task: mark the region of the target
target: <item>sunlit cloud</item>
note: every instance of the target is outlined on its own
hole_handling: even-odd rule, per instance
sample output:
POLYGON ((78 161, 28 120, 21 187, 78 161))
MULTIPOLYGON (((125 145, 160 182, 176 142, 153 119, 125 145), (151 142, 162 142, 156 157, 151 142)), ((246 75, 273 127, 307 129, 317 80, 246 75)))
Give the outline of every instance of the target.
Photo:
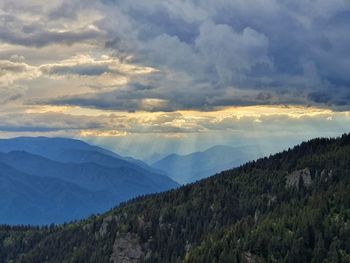
POLYGON ((82 130, 79 135, 83 137, 119 137, 126 136, 129 134, 126 132, 122 132, 115 130, 109 131, 91 130, 82 130))
POLYGON ((40 76, 40 72, 34 67, 25 63, 21 62, 15 62, 8 60, 0 60, 0 87, 3 86, 8 86, 12 84, 17 80, 26 79, 26 80, 30 80, 40 76))
POLYGON ((232 132, 245 130, 249 133, 249 128, 253 126, 266 130, 281 129, 291 129, 290 124, 295 128, 300 128, 319 123, 318 124, 327 126, 327 123, 333 123, 337 120, 349 121, 350 116, 349 112, 337 112, 325 108, 273 106, 229 107, 224 108, 220 110, 204 112, 196 111, 158 112, 153 113, 145 112, 136 112, 104 111, 100 110, 75 107, 61 106, 35 106, 25 110, 27 116, 21 118, 13 114, 9 115, 5 114, 0 115, 0 119, 3 125, 11 129, 35 129, 35 124, 42 128, 45 127, 55 130, 76 130, 79 135, 84 137, 95 136, 101 137, 126 136, 132 134, 169 134, 169 137, 184 136, 187 134, 203 133, 217 131, 232 131, 232 132))
POLYGON ((103 55, 99 58, 95 58, 88 54, 80 54, 80 55, 68 58, 57 63, 45 64, 40 66, 39 68, 42 73, 48 75, 54 79, 61 78, 79 78, 81 85, 85 85, 95 89, 112 88, 127 84, 131 77, 135 77, 136 75, 149 74, 155 72, 156 70, 152 68, 129 64, 127 61, 121 61, 117 58, 107 55, 103 55))

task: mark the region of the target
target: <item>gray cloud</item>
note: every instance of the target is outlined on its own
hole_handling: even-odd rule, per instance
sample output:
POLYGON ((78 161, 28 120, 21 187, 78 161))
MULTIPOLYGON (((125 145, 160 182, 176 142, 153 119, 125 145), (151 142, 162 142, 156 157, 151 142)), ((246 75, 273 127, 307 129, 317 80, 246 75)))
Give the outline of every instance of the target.
POLYGON ((85 64, 82 64, 78 65, 69 66, 63 65, 57 65, 44 67, 41 69, 43 73, 47 74, 60 75, 64 75, 71 74, 75 75, 92 76, 96 76, 101 75, 105 73, 112 72, 112 70, 107 66, 109 65, 99 65, 85 64))
POLYGON ((0 39, 5 42, 18 45, 29 46, 42 47, 46 45, 53 44, 72 44, 81 42, 87 40, 93 40, 100 37, 101 33, 94 30, 83 30, 79 32, 51 32, 32 29, 27 28, 28 32, 24 32, 24 28, 22 32, 14 32, 9 28, 5 26, 1 27, 0 25, 0 39))
POLYGON ((79 131, 82 129, 100 129, 107 125, 96 118, 92 118, 81 116, 73 116, 65 114, 50 112, 42 114, 20 114, 16 113, 0 115, 0 131, 9 132, 9 131, 16 132, 49 132, 65 130, 72 130, 79 131))
MULTIPOLYGON (((0 9, 4 12, 0 12, 0 41, 11 44, 26 46, 43 47, 52 44, 69 44, 80 43, 84 41, 95 41, 102 38, 103 32, 98 31, 97 28, 92 28, 87 24, 73 27, 77 21, 75 16, 70 19, 67 15, 67 21, 59 20, 59 16, 54 14, 57 8, 52 6, 55 2, 37 5, 36 6, 34 1, 32 4, 25 2, 21 5, 5 0, 0 5, 0 9), (71 28, 67 28, 66 23, 70 23, 71 28), (38 15, 40 19, 35 19, 38 15)), ((76 15, 80 14, 79 5, 73 1, 72 6, 72 10, 76 15)))
POLYGON ((14 62, 7 60, 0 60, 0 88, 3 88, 8 89, 10 84, 11 84, 15 81, 21 79, 31 79, 36 76, 37 76, 38 72, 37 73, 36 68, 22 62, 14 62))
POLYGON ((17 86, 9 88, 5 87, 0 88, 0 103, 3 105, 10 103, 13 103, 17 101, 23 97, 25 93, 26 89, 22 87, 17 86))
MULTIPOLYGON (((93 93, 40 100, 33 103, 61 105, 76 105, 95 108, 132 111, 142 110, 153 111, 171 111, 179 109, 195 109, 206 110, 221 106, 240 105, 285 104, 315 105, 337 108, 350 106, 350 76, 348 72, 350 65, 350 36, 347 31, 350 20, 350 3, 346 0, 291 1, 224 0, 156 1, 117 0, 87 1, 64 1, 42 12, 43 20, 58 24, 75 22, 80 19, 81 11, 94 10, 102 16, 93 21, 94 30, 87 26, 72 30, 60 31, 45 30, 45 23, 34 22, 24 23, 25 19, 8 13, 1 18, 4 22, 0 28, 0 38, 5 42, 40 47, 54 43, 70 44, 91 40, 103 42, 106 50, 110 50, 122 61, 126 60, 130 63, 154 68, 159 70, 151 74, 131 77, 127 85, 108 92, 97 90, 93 93)), ((104 65, 87 65, 55 66, 43 70, 48 74, 63 75, 68 74, 88 76, 98 76, 111 70, 104 65)))

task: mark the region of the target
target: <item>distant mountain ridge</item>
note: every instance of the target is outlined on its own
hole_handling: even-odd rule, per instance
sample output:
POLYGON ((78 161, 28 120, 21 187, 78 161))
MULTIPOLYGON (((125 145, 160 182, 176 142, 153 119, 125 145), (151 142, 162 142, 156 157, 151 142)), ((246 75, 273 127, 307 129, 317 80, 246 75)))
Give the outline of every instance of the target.
POLYGON ((235 147, 220 145, 218 145, 201 152, 196 152, 185 155, 171 154, 163 158, 152 164, 152 167, 162 170, 172 179, 182 184, 190 183, 207 177, 228 169, 236 167, 246 162, 259 157, 260 155, 247 151, 247 147, 235 147))
POLYGON ((178 184, 140 161, 122 157, 112 152, 96 146, 92 146, 84 142, 65 138, 26 137, 0 140, 0 164, 7 168, 0 171, 1 178, 3 185, 8 184, 7 192, 12 191, 16 196, 6 195, 5 192, 0 193, 2 200, 2 215, 0 212, 0 223, 42 224, 59 223, 85 217, 93 213, 102 212, 120 203, 136 196, 164 191, 178 186, 178 184), (17 214, 12 213, 11 217, 6 216, 7 211, 4 207, 11 211, 11 205, 15 200, 24 202, 29 207, 37 207, 42 209, 33 209, 31 217, 22 216, 20 208, 17 214), (57 183, 57 188, 68 186, 60 192, 46 192, 41 187, 43 180, 52 187, 57 183), (47 194, 40 194, 41 198, 33 199, 28 197, 44 191, 47 194), (52 200, 52 209, 45 208, 46 200, 52 200), (26 187, 19 192, 16 186, 20 187, 25 183, 26 187), (71 189, 68 193, 66 189, 71 189), (75 210, 72 212, 73 206, 75 210))
POLYGON ((118 154, 111 151, 98 146, 94 146, 80 140, 67 138, 55 137, 42 137, 19 137, 7 139, 0 139, 0 152, 24 151, 38 155, 44 156, 47 158, 59 161, 73 161, 70 159, 65 156, 70 150, 82 150, 96 152, 109 156, 114 157, 120 159, 125 159, 118 154))

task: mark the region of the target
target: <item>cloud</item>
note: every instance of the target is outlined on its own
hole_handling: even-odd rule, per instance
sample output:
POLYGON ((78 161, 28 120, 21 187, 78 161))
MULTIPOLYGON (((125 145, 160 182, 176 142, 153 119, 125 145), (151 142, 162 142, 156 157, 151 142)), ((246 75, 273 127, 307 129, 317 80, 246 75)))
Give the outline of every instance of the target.
POLYGON ((349 127, 349 112, 335 112, 327 109, 315 108, 268 106, 253 106, 249 107, 226 108, 219 111, 209 112, 188 111, 161 113, 136 112, 132 113, 105 112, 101 111, 87 113, 83 108, 76 112, 71 108, 49 108, 44 112, 30 111, 24 117, 16 114, 0 114, 1 131, 49 131, 53 132, 62 131, 88 137, 100 136, 105 137, 154 134, 165 135, 172 135, 209 134, 215 132, 237 134, 251 134, 256 131, 273 132, 277 131, 291 133, 305 130, 316 130, 322 127, 322 131, 330 131, 335 132, 341 127, 349 127))
POLYGON ((110 73, 117 75, 147 74, 155 71, 153 68, 134 65, 130 64, 126 61, 121 61, 117 58, 106 55, 102 55, 101 57, 93 57, 88 54, 81 54, 78 56, 74 56, 68 59, 63 60, 52 64, 45 64, 40 66, 40 70, 45 74, 52 75, 69 75, 92 76, 99 76, 103 74, 110 73))
MULTIPOLYGON (((284 104, 325 106, 335 108, 350 106, 349 91, 350 78, 347 70, 350 64, 350 53, 348 49, 350 39, 346 26, 349 22, 350 6, 346 0, 338 0, 331 4, 325 0, 311 2, 297 1, 278 1, 270 0, 263 3, 254 0, 244 1, 239 0, 199 1, 154 1, 150 0, 145 2, 120 0, 116 1, 87 2, 83 6, 81 1, 65 2, 47 12, 47 18, 77 22, 80 13, 93 9, 100 15, 84 25, 92 24, 100 35, 94 38, 102 39, 106 49, 114 52, 114 56, 135 66, 152 68, 158 70, 144 76, 133 76, 127 79, 122 89, 116 89, 112 92, 93 92, 79 95, 59 97, 46 100, 47 104, 68 105, 76 105, 95 108, 131 111, 143 110, 158 111, 168 111, 186 109, 194 109, 205 110, 223 106, 242 105, 275 105, 284 104), (149 106, 144 106, 147 101, 159 102, 149 106), (149 87, 147 91, 135 89, 137 87, 149 87)), ((66 74, 97 77, 112 71, 108 65, 90 63, 71 66, 53 66, 45 71, 49 74, 62 75, 66 74)))
POLYGON ((105 73, 109 73, 110 71, 111 70, 107 67, 109 66, 101 65, 82 64, 82 65, 71 66, 57 65, 49 67, 43 67, 42 69, 46 74, 59 75, 67 75, 72 74, 72 75, 93 76, 97 76, 101 75, 105 73))
POLYGON ((31 79, 35 78, 40 74, 36 68, 23 62, 15 62, 8 60, 0 60, 0 87, 2 86, 6 86, 10 85, 16 81, 16 80, 23 79, 31 79))
MULTIPOLYGON (((130 78, 139 75, 146 75, 156 71, 155 69, 131 64, 126 61, 122 62, 117 58, 106 55, 101 55, 98 57, 93 57, 88 54, 80 54, 77 56, 73 56, 63 60, 39 65, 29 64, 25 57, 15 54, 10 56, 10 60, 0 60, 0 91, 3 103, 20 99, 24 102, 32 100, 31 96, 37 100, 41 97, 50 96, 55 94, 50 87, 62 85, 59 89, 64 93, 65 88, 68 90, 68 94, 72 94, 73 88, 77 94, 83 91, 91 90, 114 89, 127 84, 130 78), (63 87, 68 85, 68 88, 63 87)), ((153 102, 149 100, 144 100, 143 104, 146 106, 153 102)), ((141 89, 142 85, 134 85, 141 89)))
POLYGON ((217 25, 212 22, 206 22, 200 26, 200 33, 195 42, 196 46, 202 59, 212 73, 215 74, 218 81, 221 86, 226 87, 239 84, 238 78, 250 71, 253 66, 261 64, 269 65, 270 61, 267 55, 268 45, 268 39, 262 34, 249 27, 247 27, 240 33, 234 31, 230 26, 224 25, 217 25))
POLYGON ((33 113, 29 114, 21 114, 17 113, 3 114, 0 115, 0 131, 7 132, 11 131, 14 132, 42 132, 65 131, 74 130, 79 131, 83 129, 98 129, 103 128, 103 122, 99 122, 96 118, 90 118, 82 116, 73 116, 65 114, 52 112, 48 112, 43 114, 37 114, 33 113))
POLYGON ((20 3, 6 0, 0 2, 0 89, 2 113, 0 119, 1 131, 44 132, 63 132, 85 136, 125 136, 131 134, 158 134, 169 135, 200 134, 212 131, 242 133, 246 130, 278 130, 282 127, 293 125, 299 129, 326 125, 334 130, 341 120, 349 120, 345 112, 303 116, 298 118, 287 114, 265 114, 240 116, 223 112, 226 108, 269 105, 276 111, 282 112, 278 105, 302 105, 302 112, 309 112, 310 106, 322 109, 349 110, 350 102, 350 59, 348 26, 350 21, 350 6, 347 0, 286 1, 228 0, 148 1, 122 0, 81 1, 56 0, 45 3, 38 0, 26 0, 20 3), (33 108, 47 108, 54 107, 71 109, 64 112, 27 112, 33 108), (90 111, 102 110, 99 117, 69 112, 78 107, 90 111))
POLYGON ((100 18, 94 9, 88 11, 74 9, 77 13, 74 19, 58 20, 60 19, 51 20, 50 14, 55 8, 55 1, 52 3, 41 4, 36 5, 35 1, 26 1, 21 6, 6 0, 0 3, 1 10, 0 15, 1 24, 0 25, 0 41, 11 44, 24 46, 43 47, 47 45, 58 44, 63 44, 70 45, 87 41, 95 41, 102 40, 104 33, 99 30, 94 24, 100 18))
POLYGON ((35 30, 37 32, 31 34, 21 33, 16 33, 9 30, 8 28, 0 27, 0 39, 5 42, 18 45, 29 46, 42 47, 46 45, 53 44, 71 44, 78 43, 84 41, 98 38, 100 34, 95 30, 83 30, 79 32, 47 32, 43 31, 35 30))
POLYGON ((1 87, 0 90, 0 103, 3 105, 13 103, 15 103, 23 97, 26 91, 26 89, 22 87, 18 86, 14 86, 16 87, 7 88, 9 87, 1 87))

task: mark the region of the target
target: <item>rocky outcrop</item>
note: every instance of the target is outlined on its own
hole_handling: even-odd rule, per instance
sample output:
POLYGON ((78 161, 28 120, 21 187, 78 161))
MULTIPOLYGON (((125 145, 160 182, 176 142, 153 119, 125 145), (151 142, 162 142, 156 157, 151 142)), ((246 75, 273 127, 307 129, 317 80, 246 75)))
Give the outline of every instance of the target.
POLYGON ((254 219, 255 225, 257 223, 260 217, 260 213, 261 214, 259 210, 257 208, 254 215, 254 219))
POLYGON ((286 186, 287 188, 292 187, 296 187, 298 190, 301 184, 303 184, 304 187, 310 187, 312 184, 311 172, 309 168, 306 168, 301 170, 295 171, 288 175, 286 181, 286 186))
POLYGON ((140 244, 138 238, 130 233, 127 233, 125 237, 116 238, 116 239, 113 246, 113 254, 111 255, 110 262, 113 263, 136 263, 140 261, 144 254, 143 252, 140 244))
POLYGON ((321 171, 320 175, 322 180, 326 182, 327 182, 333 178, 333 170, 329 170, 329 171, 324 169, 324 170, 321 171))
POLYGON ((262 263, 263 261, 257 256, 249 252, 245 252, 247 253, 244 253, 244 257, 245 261, 243 262, 250 263, 262 263))
POLYGON ((108 216, 105 218, 104 219, 99 230, 99 236, 102 237, 106 235, 107 233, 107 229, 109 224, 113 219, 113 217, 112 216, 108 216))

